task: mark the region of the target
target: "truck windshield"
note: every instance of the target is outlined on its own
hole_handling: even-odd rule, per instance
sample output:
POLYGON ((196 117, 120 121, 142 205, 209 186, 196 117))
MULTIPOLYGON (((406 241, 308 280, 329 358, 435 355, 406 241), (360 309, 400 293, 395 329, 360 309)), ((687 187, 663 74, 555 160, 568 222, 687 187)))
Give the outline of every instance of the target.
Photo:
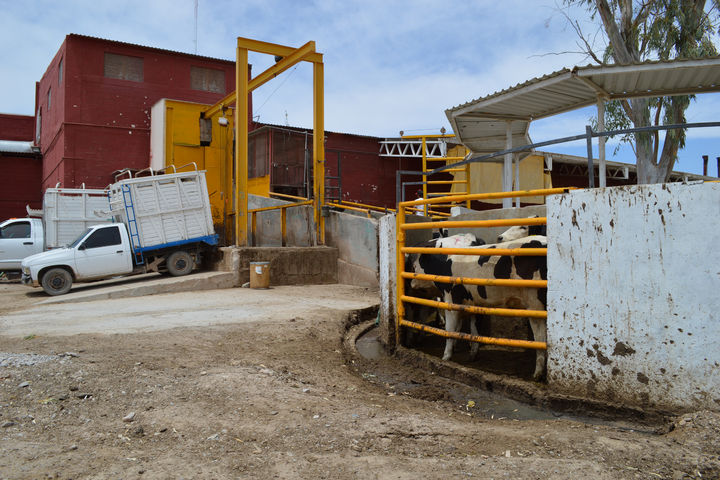
POLYGON ((80 235, 69 245, 68 244, 68 248, 73 248, 77 246, 85 237, 91 230, 92 232, 92 228, 89 228, 80 235))

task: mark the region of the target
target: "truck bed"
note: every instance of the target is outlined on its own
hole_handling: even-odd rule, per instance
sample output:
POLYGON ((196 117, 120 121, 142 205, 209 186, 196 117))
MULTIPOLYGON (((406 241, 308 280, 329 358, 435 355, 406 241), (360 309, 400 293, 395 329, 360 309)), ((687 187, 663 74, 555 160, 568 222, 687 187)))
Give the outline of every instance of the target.
POLYGON ((125 223, 131 238, 134 251, 146 251, 158 248, 202 241, 206 243, 217 243, 217 238, 214 233, 204 170, 149 176, 120 180, 111 186, 109 195, 112 214, 115 220, 125 223))

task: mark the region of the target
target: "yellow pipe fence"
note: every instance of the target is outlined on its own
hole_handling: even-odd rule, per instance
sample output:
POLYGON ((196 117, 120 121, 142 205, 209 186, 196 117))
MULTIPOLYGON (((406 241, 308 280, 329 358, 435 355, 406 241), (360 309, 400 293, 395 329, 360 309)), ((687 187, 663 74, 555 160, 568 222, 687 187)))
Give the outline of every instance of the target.
POLYGON ((516 317, 547 318, 547 311, 481 307, 449 303, 404 295, 404 279, 416 279, 458 285, 473 285, 533 288, 547 288, 547 280, 493 279, 486 279, 430 275, 404 271, 405 254, 432 254, 489 256, 493 255, 514 256, 547 256, 547 248, 496 249, 476 248, 429 248, 405 246, 405 232, 411 230, 446 228, 506 227, 528 225, 546 225, 547 217, 467 221, 434 221, 418 223, 404 223, 407 213, 422 206, 452 202, 536 196, 544 196, 569 192, 573 188, 557 188, 550 189, 457 195, 414 200, 400 203, 397 210, 397 239, 396 252, 397 276, 396 280, 397 293, 396 338, 399 338, 400 328, 402 326, 435 334, 444 337, 502 346, 536 349, 547 349, 546 342, 541 342, 489 337, 449 331, 409 321, 405 317, 404 302, 467 313, 516 317))

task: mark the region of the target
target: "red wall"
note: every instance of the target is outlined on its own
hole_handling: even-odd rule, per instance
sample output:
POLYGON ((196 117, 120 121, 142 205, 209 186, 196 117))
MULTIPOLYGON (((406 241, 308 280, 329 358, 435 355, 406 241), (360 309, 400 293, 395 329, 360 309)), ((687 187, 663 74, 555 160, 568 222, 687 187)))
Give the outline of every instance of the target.
MULTIPOLYGON (((27 217, 26 207, 28 203, 32 208, 41 208, 42 198, 40 186, 42 163, 39 155, 16 156, 12 154, 0 153, 0 169, 3 173, 0 177, 0 221, 13 217, 27 217)), ((24 115, 0 114, 0 140, 23 141, 27 142, 33 140, 34 130, 34 117, 24 115)))
POLYGON ((83 183, 88 187, 105 187, 114 180, 112 172, 125 168, 143 169, 149 167, 150 133, 150 109, 159 99, 166 98, 212 104, 225 95, 190 89, 190 71, 192 66, 224 70, 226 91, 233 91, 235 87, 235 67, 233 62, 191 55, 76 35, 68 35, 39 83, 38 94, 38 107, 42 112, 41 146, 44 156, 43 189, 61 182, 64 187, 79 186, 83 183), (143 58, 143 82, 138 82, 104 77, 105 52, 143 58), (63 59, 63 78, 59 84, 58 65, 63 59), (47 90, 52 88, 51 107, 47 109, 47 90))
POLYGON ((33 208, 42 208, 42 195, 39 187, 42 167, 42 160, 38 157, 18 157, 1 155, 0 160, 0 168, 3 173, 0 177, 0 221, 13 217, 27 217, 27 212, 25 207, 29 204, 33 208))
POLYGON ((0 140, 23 141, 32 141, 34 132, 34 116, 7 114, 0 113, 0 140))

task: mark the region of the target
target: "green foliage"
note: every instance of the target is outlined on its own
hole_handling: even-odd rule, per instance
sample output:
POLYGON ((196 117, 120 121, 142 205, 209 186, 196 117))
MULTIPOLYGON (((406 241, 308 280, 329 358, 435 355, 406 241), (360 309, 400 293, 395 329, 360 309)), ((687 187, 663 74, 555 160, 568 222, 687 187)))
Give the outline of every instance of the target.
MULTIPOLYGON (((591 19, 602 24, 607 37, 607 46, 601 55, 591 51, 593 57, 606 64, 700 58, 718 55, 718 51, 713 42, 713 35, 719 32, 720 0, 609 0, 564 0, 564 5, 584 7, 591 19)), ((606 102, 605 130, 613 130, 652 125, 685 123, 684 113, 694 96, 655 97, 646 102, 638 102, 631 100, 606 102)), ((673 156, 661 163, 671 169, 677 156, 677 150, 685 146, 685 130, 673 130, 666 134, 663 155, 673 156)), ((641 136, 647 141, 647 134, 621 136, 621 142, 635 143, 633 147, 638 157, 638 168, 642 160, 658 165, 659 135, 652 135, 650 141, 650 153, 653 158, 642 158, 636 144, 641 136)), ((593 126, 597 127, 597 119, 592 119, 593 126)))

